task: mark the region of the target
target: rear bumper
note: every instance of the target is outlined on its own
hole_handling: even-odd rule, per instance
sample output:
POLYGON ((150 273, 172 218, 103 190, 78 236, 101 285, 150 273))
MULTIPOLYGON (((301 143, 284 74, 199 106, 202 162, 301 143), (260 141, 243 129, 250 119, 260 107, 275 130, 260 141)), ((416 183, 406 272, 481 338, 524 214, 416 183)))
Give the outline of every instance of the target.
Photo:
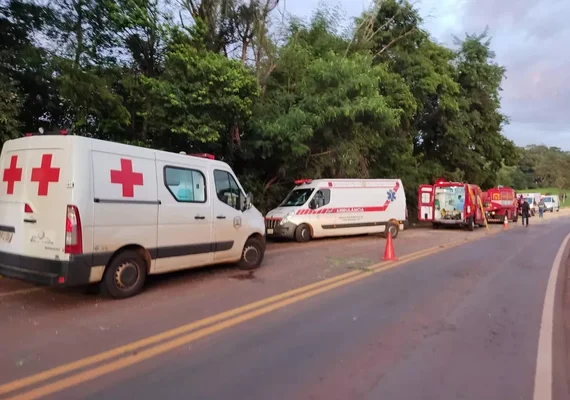
POLYGON ((77 286, 89 283, 91 268, 90 264, 87 262, 88 258, 84 256, 72 256, 69 261, 54 260, 18 255, 10 253, 0 252, 0 275, 25 281, 45 285, 61 287, 77 286))

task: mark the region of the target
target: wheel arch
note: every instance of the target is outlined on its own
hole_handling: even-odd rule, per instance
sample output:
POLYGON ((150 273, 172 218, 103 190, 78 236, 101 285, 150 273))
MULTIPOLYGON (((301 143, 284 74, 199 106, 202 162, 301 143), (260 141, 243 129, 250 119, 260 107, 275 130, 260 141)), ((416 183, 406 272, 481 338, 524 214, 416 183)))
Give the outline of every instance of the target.
POLYGON ((149 251, 144 247, 140 245, 136 244, 129 244, 121 247, 113 252, 112 256, 109 259, 104 268, 108 268, 116 257, 120 254, 126 251, 134 251, 138 253, 144 260, 147 274, 150 273, 152 262, 152 258, 149 251))

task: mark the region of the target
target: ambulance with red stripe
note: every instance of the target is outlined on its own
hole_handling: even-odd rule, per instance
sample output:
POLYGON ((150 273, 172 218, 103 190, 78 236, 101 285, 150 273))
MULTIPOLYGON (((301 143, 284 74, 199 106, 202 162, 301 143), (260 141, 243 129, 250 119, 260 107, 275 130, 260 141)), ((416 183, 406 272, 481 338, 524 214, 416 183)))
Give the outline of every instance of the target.
POLYGON ((394 239, 398 234, 399 230, 403 230, 407 215, 405 193, 400 179, 321 179, 317 180, 303 179, 295 181, 296 186, 279 206, 265 215, 266 233, 268 237, 295 239, 299 242, 306 242, 314 238, 368 234, 390 232, 394 239))
POLYGON ((70 135, 64 130, 57 135, 30 135, 4 143, 0 159, 0 275, 56 286, 98 284, 115 299, 134 295, 142 289, 147 275, 219 263, 236 262, 241 269, 254 269, 262 263, 265 249, 264 217, 252 204, 229 165, 207 155, 188 156, 70 135))

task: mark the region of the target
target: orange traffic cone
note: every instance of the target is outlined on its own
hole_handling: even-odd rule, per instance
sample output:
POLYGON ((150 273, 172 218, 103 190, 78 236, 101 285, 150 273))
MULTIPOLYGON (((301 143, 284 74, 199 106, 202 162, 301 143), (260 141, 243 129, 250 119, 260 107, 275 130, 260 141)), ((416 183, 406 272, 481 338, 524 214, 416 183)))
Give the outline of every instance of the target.
POLYGON ((508 229, 508 220, 507 215, 505 215, 503 227, 505 231, 506 230, 508 229))
POLYGON ((398 258, 396 258, 393 244, 392 236, 390 232, 387 232, 386 239, 387 237, 384 255, 384 261, 394 261, 398 258))

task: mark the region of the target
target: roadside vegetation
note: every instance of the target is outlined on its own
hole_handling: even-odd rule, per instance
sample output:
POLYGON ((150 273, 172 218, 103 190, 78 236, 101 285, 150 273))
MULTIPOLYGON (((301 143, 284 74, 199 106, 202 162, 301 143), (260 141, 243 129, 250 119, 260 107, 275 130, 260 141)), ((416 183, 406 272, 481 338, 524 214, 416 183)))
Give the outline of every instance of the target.
POLYGON ((274 207, 298 178, 403 178, 411 213, 415 216, 416 186, 440 178, 477 183, 485 189, 500 184, 521 187, 549 186, 568 187, 568 153, 539 146, 519 149, 500 132, 509 119, 500 112, 500 92, 506 69, 496 63, 485 31, 459 38, 451 49, 430 38, 414 5, 404 0, 377 0, 369 10, 353 21, 345 21, 338 10, 319 7, 308 22, 283 13, 279 0, 59 0, 55 1, 7 0, 0 4, 0 141, 20 136, 23 132, 70 127, 75 134, 178 152, 211 153, 231 164, 262 211, 274 207))

